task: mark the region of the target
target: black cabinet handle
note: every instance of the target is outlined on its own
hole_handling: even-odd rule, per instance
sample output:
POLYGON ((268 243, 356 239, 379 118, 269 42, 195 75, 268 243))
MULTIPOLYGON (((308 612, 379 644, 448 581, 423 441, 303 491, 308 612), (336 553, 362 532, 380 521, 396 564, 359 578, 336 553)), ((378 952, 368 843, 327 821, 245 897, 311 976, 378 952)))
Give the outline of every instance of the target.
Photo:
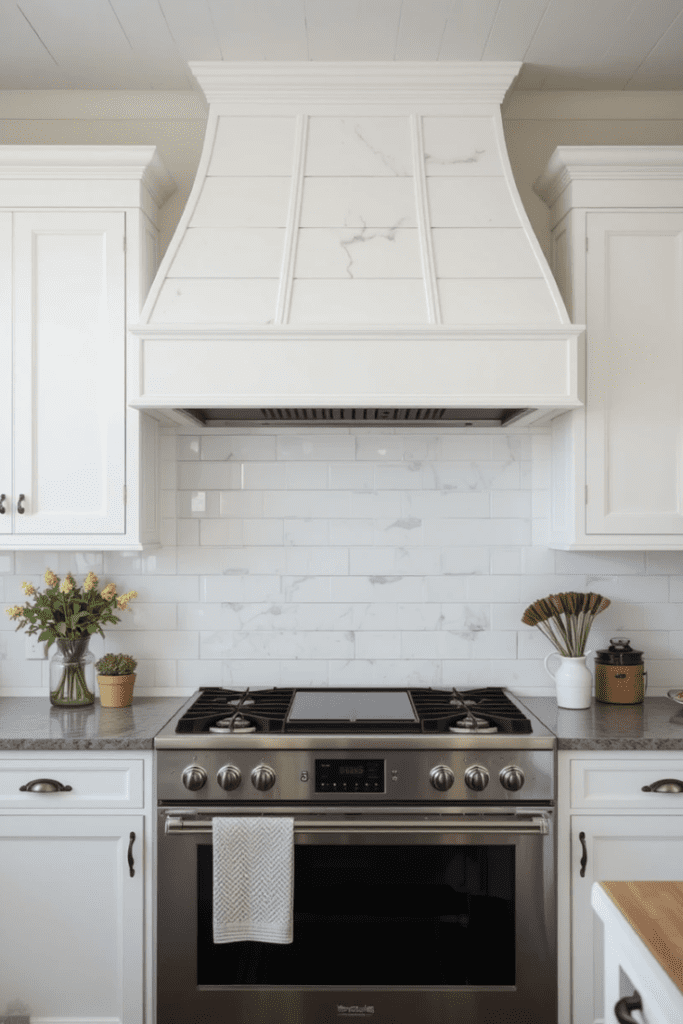
POLYGON ((642 792, 671 793, 683 793, 683 781, 676 779, 662 779, 650 785, 642 786, 642 792))
POLYGON ((72 791, 71 785, 65 785, 56 780, 44 778, 34 780, 20 787, 20 791, 25 792, 45 793, 58 792, 65 792, 72 791))
POLYGON ((6 499, 6 495, 4 493, 0 494, 0 514, 4 515, 6 511, 4 503, 6 499))
POLYGON ((18 514, 24 514, 25 510, 24 504, 25 500, 25 495, 20 493, 17 505, 17 510, 18 514))
POLYGON ((583 831, 579 833, 579 838, 582 848, 582 855, 580 863, 580 877, 585 877, 585 872, 588 858, 585 834, 583 831))
POLYGON ((642 1000, 638 993, 634 992, 633 996, 626 996, 620 999, 615 1005, 615 1016, 619 1024, 638 1024, 631 1014, 632 1009, 642 1011, 642 1000))
POLYGON ((128 850, 127 856, 130 874, 130 877, 134 877, 135 872, 134 869, 133 846, 136 837, 135 832, 130 831, 130 834, 128 850))

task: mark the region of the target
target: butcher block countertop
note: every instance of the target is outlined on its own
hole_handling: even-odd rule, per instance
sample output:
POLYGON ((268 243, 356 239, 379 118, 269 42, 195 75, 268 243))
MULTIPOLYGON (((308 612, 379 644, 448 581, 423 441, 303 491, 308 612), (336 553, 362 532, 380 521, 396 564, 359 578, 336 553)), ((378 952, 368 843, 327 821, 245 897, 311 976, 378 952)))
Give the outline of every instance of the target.
POLYGON ((600 885, 646 946, 652 955, 679 990, 683 994, 683 882, 673 881, 602 881, 600 885))

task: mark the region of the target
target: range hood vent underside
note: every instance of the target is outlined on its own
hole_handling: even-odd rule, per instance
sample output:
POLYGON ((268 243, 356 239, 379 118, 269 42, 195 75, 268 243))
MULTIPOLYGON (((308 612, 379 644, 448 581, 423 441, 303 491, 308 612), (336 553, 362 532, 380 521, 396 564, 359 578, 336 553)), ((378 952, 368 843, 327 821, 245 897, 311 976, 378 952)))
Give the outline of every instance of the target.
POLYGON ((450 426, 505 426, 536 410, 521 408, 514 409, 504 408, 359 408, 318 408, 200 408, 179 410, 206 427, 217 427, 234 425, 240 421, 300 425, 325 423, 329 424, 338 423, 344 425, 400 425, 414 426, 446 423, 450 426))

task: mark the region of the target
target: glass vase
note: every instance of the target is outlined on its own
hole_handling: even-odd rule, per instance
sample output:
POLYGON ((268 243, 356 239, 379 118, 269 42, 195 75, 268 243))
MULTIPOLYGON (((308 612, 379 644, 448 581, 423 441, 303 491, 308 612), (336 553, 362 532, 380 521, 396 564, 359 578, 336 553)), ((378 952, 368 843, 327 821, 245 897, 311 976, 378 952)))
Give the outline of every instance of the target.
POLYGON ((53 705, 61 707, 80 707, 94 703, 95 657, 89 650, 89 636, 85 638, 56 640, 57 651, 52 657, 50 664, 50 700, 53 705))

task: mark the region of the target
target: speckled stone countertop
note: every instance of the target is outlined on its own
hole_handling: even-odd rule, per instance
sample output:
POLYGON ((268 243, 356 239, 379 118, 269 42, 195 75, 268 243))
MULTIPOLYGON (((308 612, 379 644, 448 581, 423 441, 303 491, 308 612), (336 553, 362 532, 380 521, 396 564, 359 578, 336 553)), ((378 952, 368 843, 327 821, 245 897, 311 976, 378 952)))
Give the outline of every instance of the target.
POLYGON ((548 697, 517 697, 558 739, 558 750, 683 750, 683 707, 666 697, 647 697, 641 705, 618 705, 604 704, 594 701, 590 708, 583 710, 558 709, 556 699, 548 697))
POLYGON ((70 709, 51 707, 48 697, 0 697, 0 750, 132 750, 153 749, 154 737, 186 700, 187 696, 165 697, 142 696, 134 698, 133 704, 127 708, 102 708, 98 699, 94 704, 84 708, 70 709))

